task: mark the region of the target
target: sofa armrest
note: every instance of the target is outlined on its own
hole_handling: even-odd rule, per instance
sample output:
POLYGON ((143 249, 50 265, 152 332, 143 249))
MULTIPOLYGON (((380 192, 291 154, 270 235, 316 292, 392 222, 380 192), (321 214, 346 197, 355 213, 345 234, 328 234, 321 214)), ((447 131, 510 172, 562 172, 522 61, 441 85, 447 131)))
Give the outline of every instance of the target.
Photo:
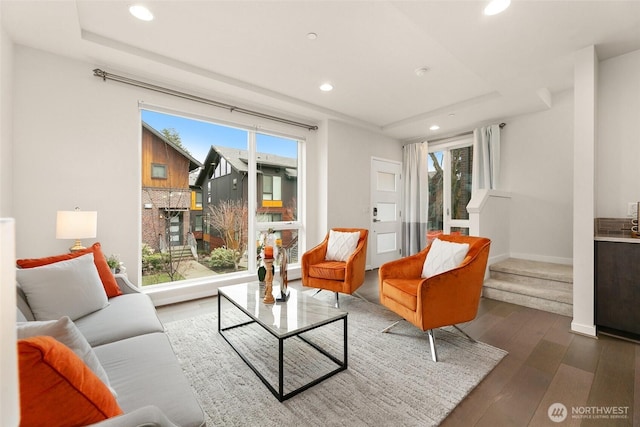
POLYGON ((178 427, 177 425, 170 421, 158 407, 150 405, 135 410, 131 412, 102 421, 91 425, 97 427, 178 427))
POLYGON ((140 289, 130 282, 127 276, 123 274, 115 274, 114 276, 119 287, 124 294, 139 293, 141 292, 140 289))
POLYGON ((307 283, 308 279, 308 275, 310 266, 317 263, 321 262, 325 259, 327 248, 328 238, 328 234, 323 241, 303 254, 301 260, 301 267, 302 277, 301 277, 303 284, 307 283))

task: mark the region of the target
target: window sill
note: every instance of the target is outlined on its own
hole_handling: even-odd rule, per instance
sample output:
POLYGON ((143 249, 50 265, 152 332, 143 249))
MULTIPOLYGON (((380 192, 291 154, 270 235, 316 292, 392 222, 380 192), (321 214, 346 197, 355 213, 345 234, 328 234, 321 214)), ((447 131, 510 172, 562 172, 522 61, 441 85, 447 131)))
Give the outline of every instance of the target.
MULTIPOLYGON (((205 278, 191 280, 186 283, 180 283, 165 285, 154 285, 142 287, 140 291, 150 296, 153 302, 156 307, 214 296, 217 295, 217 289, 220 287, 248 282, 257 280, 256 275, 245 272, 221 276, 213 276, 205 278)), ((291 266, 288 270, 288 276, 289 280, 301 279, 301 270, 299 265, 296 266, 291 266)), ((278 281, 279 274, 276 272, 275 280, 278 281)))

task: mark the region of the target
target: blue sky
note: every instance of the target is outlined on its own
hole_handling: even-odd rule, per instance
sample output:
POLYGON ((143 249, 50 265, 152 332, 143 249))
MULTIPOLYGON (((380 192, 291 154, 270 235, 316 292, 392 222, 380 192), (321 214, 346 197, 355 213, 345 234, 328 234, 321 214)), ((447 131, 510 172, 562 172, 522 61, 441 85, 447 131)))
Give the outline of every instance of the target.
MULTIPOLYGON (((247 131, 240 129, 192 119, 145 110, 142 110, 142 120, 159 132, 166 128, 174 128, 180 136, 183 146, 187 148, 193 157, 201 162, 205 159, 211 145, 218 145, 243 149, 247 150, 247 131)), ((257 134, 257 151, 264 152, 293 158, 297 157, 297 141, 261 134, 257 134)))

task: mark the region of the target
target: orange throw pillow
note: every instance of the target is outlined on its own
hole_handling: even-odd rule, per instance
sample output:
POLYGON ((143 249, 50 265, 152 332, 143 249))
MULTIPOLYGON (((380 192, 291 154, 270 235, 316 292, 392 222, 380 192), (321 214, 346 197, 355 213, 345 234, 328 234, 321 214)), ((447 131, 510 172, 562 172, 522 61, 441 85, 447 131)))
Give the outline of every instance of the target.
POLYGON ((93 253, 94 257, 94 262, 108 298, 123 295, 108 264, 106 258, 102 252, 100 243, 96 242, 90 247, 83 250, 71 253, 35 259, 23 259, 17 260, 17 265, 21 268, 32 268, 47 265, 61 261, 70 260, 89 253, 93 253))
POLYGON ((124 413, 108 388, 82 361, 73 351, 53 338, 45 335, 18 340, 18 352, 21 414, 21 427, 38 426, 59 427, 86 426, 124 413))

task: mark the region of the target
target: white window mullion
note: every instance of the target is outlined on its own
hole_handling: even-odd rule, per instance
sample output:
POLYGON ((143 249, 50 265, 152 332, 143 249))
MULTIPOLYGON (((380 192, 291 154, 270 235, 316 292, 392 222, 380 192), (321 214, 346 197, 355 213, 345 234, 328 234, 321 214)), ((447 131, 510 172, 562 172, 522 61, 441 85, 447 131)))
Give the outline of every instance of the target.
MULTIPOLYGON (((248 200, 247 204, 248 208, 248 254, 253 254, 254 258, 257 251, 256 235, 257 235, 256 223, 257 201, 257 174, 256 151, 256 135, 255 131, 248 131, 248 187, 248 200)), ((248 263, 248 271, 255 274, 257 266, 255 262, 249 262, 248 263)), ((250 255, 249 257, 249 261, 253 259, 250 255)))
POLYGON ((444 208, 443 217, 443 232, 446 234, 450 234, 451 222, 451 155, 450 150, 445 150, 443 154, 443 160, 442 164, 443 170, 443 210, 444 208))

